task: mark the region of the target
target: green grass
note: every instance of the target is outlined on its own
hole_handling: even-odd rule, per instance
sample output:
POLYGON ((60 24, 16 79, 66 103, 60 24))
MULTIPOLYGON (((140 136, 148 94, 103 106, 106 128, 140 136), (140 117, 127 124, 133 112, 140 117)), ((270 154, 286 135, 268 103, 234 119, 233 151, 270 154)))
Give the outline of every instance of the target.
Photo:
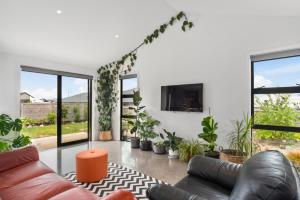
MULTIPOLYGON (((32 138, 39 138, 51 136, 56 136, 57 134, 57 126, 55 125, 48 125, 46 126, 41 127, 39 126, 34 126, 31 128, 23 128, 21 132, 23 134, 26 136, 30 136, 32 138)), ((63 124, 62 129, 62 134, 69 134, 83 132, 87 132, 87 122, 81 122, 79 123, 71 123, 63 124)))

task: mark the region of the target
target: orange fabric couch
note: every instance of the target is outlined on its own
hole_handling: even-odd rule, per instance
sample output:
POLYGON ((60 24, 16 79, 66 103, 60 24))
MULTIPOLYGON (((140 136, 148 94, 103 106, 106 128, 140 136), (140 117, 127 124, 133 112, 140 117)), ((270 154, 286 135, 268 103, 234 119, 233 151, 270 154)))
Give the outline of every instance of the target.
MULTIPOLYGON (((40 161, 37 149, 33 146, 28 146, 26 147, 8 152, 0 153, 0 199, 3 200, 46 200, 44 199, 57 200, 71 199, 82 200, 101 200, 96 195, 84 189, 77 187, 73 184, 55 173, 40 161)), ((133 194, 124 190, 120 190, 114 192, 110 195, 101 199, 102 200, 136 200, 133 194)))

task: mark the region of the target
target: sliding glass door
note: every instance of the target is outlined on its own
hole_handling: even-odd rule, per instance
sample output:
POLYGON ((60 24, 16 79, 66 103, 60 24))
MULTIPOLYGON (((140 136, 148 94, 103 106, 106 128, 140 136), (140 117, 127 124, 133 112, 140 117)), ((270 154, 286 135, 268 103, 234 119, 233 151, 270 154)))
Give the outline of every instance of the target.
POLYGON ((89 140, 91 131, 91 95, 92 77, 84 75, 53 71, 29 67, 22 67, 21 78, 21 92, 20 96, 21 102, 21 116, 24 126, 22 133, 31 137, 34 144, 38 146, 41 150, 72 144, 89 140))
POLYGON ((88 121, 89 111, 88 84, 88 80, 79 78, 69 77, 62 77, 62 105, 61 110, 62 132, 62 138, 61 143, 65 143, 88 139, 88 121))

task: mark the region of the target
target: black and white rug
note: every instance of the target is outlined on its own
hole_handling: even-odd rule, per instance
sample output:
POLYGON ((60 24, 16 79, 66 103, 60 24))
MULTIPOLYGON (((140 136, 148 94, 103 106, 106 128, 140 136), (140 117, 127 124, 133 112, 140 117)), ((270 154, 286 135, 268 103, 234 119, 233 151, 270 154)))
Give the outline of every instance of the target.
POLYGON ((146 196, 146 191, 150 186, 161 183, 166 184, 166 183, 136 171, 114 163, 109 163, 108 170, 108 176, 104 179, 96 183, 81 183, 76 180, 76 175, 73 171, 65 175, 65 178, 71 181, 75 184, 79 186, 89 190, 95 194, 100 197, 104 197, 108 195, 112 192, 119 189, 125 189, 131 191, 135 195, 138 200, 149 200, 146 196))

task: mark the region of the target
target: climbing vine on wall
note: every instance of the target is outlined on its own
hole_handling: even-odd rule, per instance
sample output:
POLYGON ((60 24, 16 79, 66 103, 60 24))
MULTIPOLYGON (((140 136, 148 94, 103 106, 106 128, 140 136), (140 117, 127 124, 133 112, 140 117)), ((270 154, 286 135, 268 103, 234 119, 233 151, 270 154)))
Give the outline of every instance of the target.
POLYGON ((97 96, 96 101, 99 113, 99 123, 100 131, 111 130, 111 115, 116 105, 117 101, 117 93, 118 95, 117 87, 117 83, 119 78, 121 74, 126 74, 131 71, 134 66, 137 59, 137 52, 140 47, 151 44, 156 39, 161 35, 164 34, 167 29, 174 25, 178 22, 182 21, 181 30, 185 32, 190 29, 194 26, 193 22, 189 21, 185 13, 182 11, 176 15, 170 18, 169 22, 162 24, 149 35, 145 38, 143 42, 134 49, 120 58, 120 59, 112 62, 100 67, 97 72, 98 72, 97 87, 97 96))

